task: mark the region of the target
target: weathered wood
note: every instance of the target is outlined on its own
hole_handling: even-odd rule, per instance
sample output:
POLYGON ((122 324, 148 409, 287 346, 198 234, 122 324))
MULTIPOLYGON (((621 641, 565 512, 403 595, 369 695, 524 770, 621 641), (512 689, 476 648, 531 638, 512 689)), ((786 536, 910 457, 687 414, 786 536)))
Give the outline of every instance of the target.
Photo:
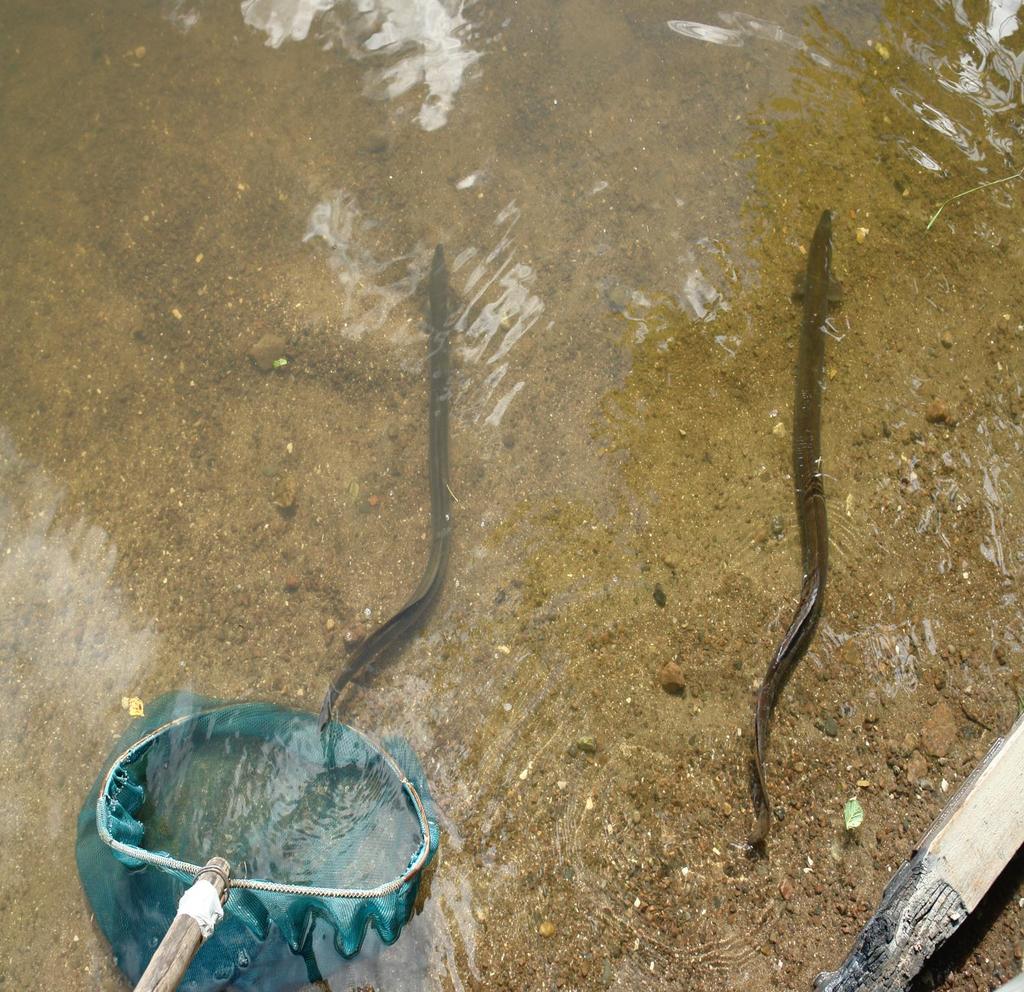
MULTIPOLYGON (((135 992, 174 992, 204 939, 198 922, 193 917, 178 912, 135 988, 135 992)), ((204 880, 212 885, 223 902, 225 898, 229 872, 229 865, 223 858, 211 858, 197 878, 197 882, 204 880)))
POLYGON ((815 992, 903 992, 925 962, 975 908, 1001 871, 1024 843, 1024 715, 1020 716, 1005 739, 999 739, 925 834, 912 858, 903 864, 886 886, 880 905, 856 939, 852 950, 838 971, 821 973, 815 980, 815 992))

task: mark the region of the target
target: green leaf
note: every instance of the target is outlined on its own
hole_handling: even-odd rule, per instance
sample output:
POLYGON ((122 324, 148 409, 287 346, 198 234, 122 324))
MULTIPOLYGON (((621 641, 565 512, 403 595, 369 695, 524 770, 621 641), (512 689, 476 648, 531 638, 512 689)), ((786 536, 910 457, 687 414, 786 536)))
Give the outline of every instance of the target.
POLYGON ((864 811, 857 799, 853 798, 846 802, 844 806, 843 811, 845 826, 847 831, 851 831, 857 828, 863 823, 864 817, 864 811))

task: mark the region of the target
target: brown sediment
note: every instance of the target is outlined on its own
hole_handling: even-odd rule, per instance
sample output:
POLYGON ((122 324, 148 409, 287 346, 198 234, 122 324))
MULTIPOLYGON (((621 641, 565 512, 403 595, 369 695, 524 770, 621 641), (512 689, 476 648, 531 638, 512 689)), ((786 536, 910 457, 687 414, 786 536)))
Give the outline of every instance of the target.
POLYGON ((771 807, 765 772, 769 718, 780 690, 813 638, 822 609, 828 566, 828 532, 821 463, 821 407, 825 341, 831 278, 831 213, 823 212, 811 243, 804 292, 804 311, 798 358, 793 430, 793 459, 796 506, 801 538, 803 577, 799 604, 786 633, 774 652, 756 699, 754 733, 757 819, 749 841, 753 844, 763 843, 770 829, 771 807))

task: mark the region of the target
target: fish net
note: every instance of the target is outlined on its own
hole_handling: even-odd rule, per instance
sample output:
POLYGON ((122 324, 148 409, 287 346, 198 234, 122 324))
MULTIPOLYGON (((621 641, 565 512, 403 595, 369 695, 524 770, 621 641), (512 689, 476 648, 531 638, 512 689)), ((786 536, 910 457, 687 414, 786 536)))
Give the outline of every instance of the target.
POLYGON ((117 745, 79 815, 77 861, 84 891, 124 973, 136 982, 176 914, 178 899, 212 855, 225 858, 231 864, 231 883, 224 921, 201 947, 179 987, 188 992, 211 992, 226 988, 290 989, 321 977, 358 952, 370 927, 385 945, 395 941, 414 912, 424 872, 438 849, 439 829, 423 771, 410 746, 398 737, 375 743, 350 727, 331 722, 321 735, 315 715, 262 703, 222 705, 186 693, 157 700, 117 745))

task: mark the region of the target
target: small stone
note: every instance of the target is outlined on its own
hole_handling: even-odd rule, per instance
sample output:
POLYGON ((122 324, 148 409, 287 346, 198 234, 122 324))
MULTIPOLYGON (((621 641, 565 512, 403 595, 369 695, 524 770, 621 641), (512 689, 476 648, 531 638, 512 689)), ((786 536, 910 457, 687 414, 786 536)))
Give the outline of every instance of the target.
POLYGON ((838 736, 839 730, 838 723, 833 716, 828 716, 823 719, 821 728, 823 733, 830 737, 834 738, 838 736))
POLYGON ((297 574, 291 573, 284 579, 284 589, 288 592, 295 592, 300 588, 301 582, 301 577, 297 574))
POLYGON ((795 888, 791 880, 787 877, 780 882, 779 891, 783 899, 788 902, 794 897, 795 892, 795 888))
POLYGON ((274 488, 272 500, 277 507, 284 511, 289 511, 294 509, 296 503, 298 491, 298 484, 294 477, 286 473, 279 477, 274 488))
POLYGON ((857 243, 862 244, 865 242, 869 232, 869 228, 865 227, 859 227, 855 229, 855 236, 857 243))
POLYGON ((660 583, 656 583, 653 592, 653 597, 657 606, 661 608, 665 607, 667 600, 666 595, 660 583))
POLYGON ((778 437, 784 437, 786 432, 784 424, 780 421, 773 426, 772 430, 772 434, 778 437))
POLYGON ((771 524, 771 532, 773 537, 780 540, 784 535, 785 530, 784 521, 781 515, 776 515, 772 517, 771 524))
POLYGON ((135 58, 140 59, 144 58, 147 50, 145 46, 140 45, 134 48, 133 51, 135 58))
POLYGON ((285 358, 286 343, 281 336, 269 333, 264 335, 249 349, 248 356, 261 371, 268 372, 275 368, 275 363, 281 359, 285 358))
POLYGON ((928 765, 927 760, 921 752, 915 750, 908 761, 906 772, 908 783, 913 786, 926 776, 928 771, 928 765))
POLYGON ((579 752, 587 754, 595 754, 598 748, 596 738, 589 736, 582 736, 576 742, 576 747, 579 752))
POLYGON ((942 334, 940 339, 942 346, 947 349, 951 349, 954 344, 954 339, 952 335, 948 330, 942 334))
POLYGON ((333 618, 327 618, 325 625, 326 632, 330 633, 334 631, 336 627, 336 620, 333 618))
POLYGON ((686 692, 686 686, 683 671, 677 662, 669 661, 664 664, 659 672, 658 679, 661 688, 671 694, 685 696, 686 692))
POLYGON ((357 623, 345 629, 343 636, 343 642, 347 650, 353 650, 361 644, 367 637, 367 627, 362 623, 357 623))
POLYGON ((555 924, 549 920, 545 920, 539 925, 538 930, 539 935, 544 938, 550 938, 555 934, 556 930, 555 924))
POLYGON ((954 422, 947 404, 943 400, 937 399, 930 402, 925 409, 925 418, 928 423, 933 424, 953 424, 954 422))
POLYGON ((611 311, 621 313, 627 310, 632 298, 632 292, 628 287, 621 285, 615 285, 608 290, 606 297, 608 306, 611 311))
POLYGON ((933 708, 931 714, 921 730, 922 746, 927 753, 935 757, 942 757, 946 756, 956 739, 957 729, 952 709, 944 700, 940 700, 933 708))

